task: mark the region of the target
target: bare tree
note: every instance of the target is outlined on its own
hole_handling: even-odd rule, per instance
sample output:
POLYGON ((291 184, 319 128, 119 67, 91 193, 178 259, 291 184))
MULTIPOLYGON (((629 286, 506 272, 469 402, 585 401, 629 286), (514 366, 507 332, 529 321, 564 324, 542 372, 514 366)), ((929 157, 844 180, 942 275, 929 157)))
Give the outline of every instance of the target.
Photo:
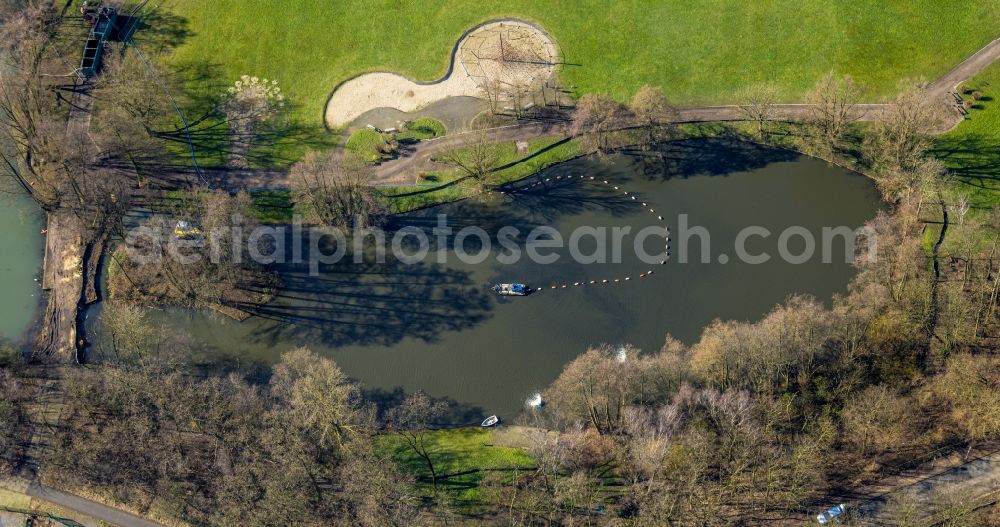
POLYGON ((176 135, 173 113, 162 93, 160 85, 166 76, 152 65, 124 49, 109 48, 104 57, 101 75, 95 81, 94 98, 100 101, 96 106, 91 135, 102 151, 101 165, 115 168, 124 173, 123 177, 134 178, 136 185, 141 187, 148 180, 157 178, 172 159, 167 151, 165 139, 176 135))
POLYGON ((390 410, 387 417, 388 422, 410 448, 427 466, 435 491, 438 486, 438 474, 435 467, 435 461, 431 448, 431 432, 429 427, 444 416, 447 409, 447 404, 441 401, 435 401, 422 391, 418 391, 408 396, 402 404, 390 410))
POLYGON ((495 115, 499 113, 501 100, 503 99, 504 87, 502 83, 498 78, 492 76, 488 76, 483 78, 479 85, 479 90, 482 98, 486 100, 488 104, 488 108, 491 114, 495 115))
POLYGON ((57 209, 67 193, 72 192, 70 181, 79 175, 92 153, 85 144, 66 130, 66 113, 59 105, 59 90, 67 81, 67 68, 59 62, 56 34, 62 19, 51 2, 38 2, 9 17, 0 29, 0 68, 4 73, 0 77, 0 135, 4 147, 0 152, 4 175, 16 183, 17 187, 48 211, 57 209))
POLYGON ((443 162, 455 166, 483 190, 489 187, 489 179, 493 172, 499 168, 502 157, 502 144, 497 142, 485 132, 475 132, 466 135, 459 148, 449 150, 439 155, 438 159, 443 162))
POLYGON ((636 402, 641 393, 641 383, 631 367, 629 354, 635 354, 636 350, 629 348, 615 349, 608 346, 589 350, 569 363, 545 393, 558 420, 563 423, 587 422, 602 433, 612 433, 622 429, 626 406, 636 402))
POLYGON ((352 156, 341 157, 335 152, 323 153, 310 151, 303 160, 292 167, 289 179, 297 209, 308 219, 327 226, 345 229, 375 226, 383 222, 386 216, 385 199, 378 190, 372 186, 373 166, 352 156))
POLYGON ((815 148, 820 155, 828 155, 840 148, 852 125, 861 117, 857 107, 862 97, 862 91, 850 76, 837 77, 831 70, 820 79, 811 91, 806 94, 805 101, 812 106, 806 121, 811 147, 815 148))
POLYGON ((580 98, 574 111, 572 133, 580 138, 585 150, 592 151, 602 154, 610 153, 615 146, 611 139, 611 134, 628 123, 629 118, 628 113, 622 105, 607 95, 599 95, 587 94, 580 98))
POLYGON ((321 357, 305 348, 299 348, 282 355, 281 361, 276 365, 270 383, 272 393, 279 397, 288 408, 290 421, 300 428, 302 434, 314 439, 320 448, 342 447, 345 443, 358 434, 364 422, 358 408, 360 395, 356 387, 332 360, 321 357))
POLYGON ((677 109, 668 101, 661 88, 644 85, 636 93, 631 100, 629 108, 634 115, 637 124, 643 128, 643 140, 645 144, 649 145, 661 142, 669 138, 674 124, 677 119, 677 109))
POLYGON ((970 209, 970 202, 967 194, 961 194, 957 199, 956 203, 953 206, 954 209, 959 218, 959 224, 964 225, 966 216, 970 209))
POLYGON ((775 106, 778 101, 778 90, 773 84, 758 84, 742 88, 737 96, 740 111, 746 119, 755 125, 756 137, 763 137, 766 133, 767 124, 775 117, 775 106))
POLYGON ((886 106, 879 118, 866 134, 862 147, 862 157, 886 197, 890 199, 908 196, 923 189, 934 190, 926 185, 940 177, 943 170, 940 163, 929 158, 927 151, 931 144, 931 139, 928 133, 939 121, 940 114, 933 104, 925 100, 922 94, 923 83, 914 83, 886 106))
POLYGON ((852 399, 843 410, 843 420, 846 432, 846 440, 857 448, 855 452, 863 456, 876 452, 880 453, 889 449, 898 448, 911 440, 908 432, 912 430, 913 417, 911 411, 913 404, 903 397, 882 386, 875 386, 869 388, 852 399))

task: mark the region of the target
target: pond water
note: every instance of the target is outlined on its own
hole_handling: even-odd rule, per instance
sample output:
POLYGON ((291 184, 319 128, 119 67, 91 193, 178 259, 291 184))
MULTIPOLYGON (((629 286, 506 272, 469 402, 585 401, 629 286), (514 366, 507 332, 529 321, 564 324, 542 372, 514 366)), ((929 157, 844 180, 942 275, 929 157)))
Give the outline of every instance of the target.
POLYGON ((0 286, 3 290, 4 298, 0 305, 0 340, 14 343, 21 341, 37 313, 41 296, 39 283, 34 280, 40 277, 44 238, 40 233, 42 227, 42 218, 39 209, 29 199, 4 194, 0 200, 0 222, 4 227, 0 232, 0 245, 4 254, 0 259, 0 286))
MULTIPOLYGON (((854 270, 845 260, 843 242, 833 253, 835 264, 824 264, 818 256, 803 264, 784 263, 776 252, 778 234, 790 226, 802 226, 819 237, 822 227, 858 227, 875 215, 880 203, 871 182, 862 176, 795 153, 752 146, 698 141, 675 144, 656 154, 623 155, 606 161, 582 159, 561 165, 513 187, 522 189, 511 198, 451 204, 394 218, 392 227, 432 228, 443 213, 452 228, 476 225, 493 235, 503 226, 517 227, 522 234, 537 226, 552 226, 567 239, 574 229, 589 226, 669 229, 679 236, 679 215, 686 214, 688 225, 704 227, 710 234, 711 263, 701 263, 698 237, 689 244, 689 263, 680 263, 676 253, 664 265, 644 263, 628 249, 619 263, 576 263, 563 248, 556 264, 541 265, 524 258, 512 265, 498 263, 499 248, 480 264, 461 263, 451 252, 445 264, 437 263, 434 251, 420 264, 405 265, 389 257, 388 263, 342 263, 322 268, 320 276, 310 276, 307 265, 279 265, 285 287, 257 316, 240 323, 209 314, 176 310, 155 311, 154 321, 176 335, 188 333, 209 353, 235 357, 242 361, 273 361, 292 347, 305 346, 330 357, 377 396, 392 398, 416 388, 460 403, 468 419, 491 413, 513 417, 532 393, 549 385, 566 363, 593 345, 631 343, 650 353, 660 349, 668 333, 690 344, 713 319, 755 320, 793 293, 809 293, 825 301, 845 290, 854 270), (765 264, 740 263, 733 253, 737 233, 752 224, 772 231, 770 238, 754 237, 746 244, 750 253, 769 252, 775 255, 765 264), (500 281, 518 281, 547 289, 524 298, 500 298, 488 286, 500 281), (592 280, 599 284, 553 289, 549 286, 592 280), (718 263, 722 253, 731 258, 727 264, 718 263), (638 278, 651 269, 654 275, 638 278)), ((643 246, 651 254, 663 249, 663 237, 650 237, 643 246)), ((580 251, 586 254, 597 244, 586 237, 580 251)), ((794 240, 788 245, 795 253, 805 245, 794 240)))

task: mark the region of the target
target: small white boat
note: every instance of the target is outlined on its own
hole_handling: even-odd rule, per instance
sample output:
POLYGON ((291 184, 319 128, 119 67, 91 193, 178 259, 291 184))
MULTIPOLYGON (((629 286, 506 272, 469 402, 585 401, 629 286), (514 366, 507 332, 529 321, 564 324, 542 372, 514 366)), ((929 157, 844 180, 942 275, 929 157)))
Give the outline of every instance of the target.
POLYGON ((481 424, 482 427, 491 427, 496 426, 499 422, 499 418, 495 415, 491 415, 484 420, 481 424))
POLYGON ((501 283, 494 285, 493 290, 498 294, 504 296, 525 296, 531 292, 530 288, 523 284, 517 283, 501 283))

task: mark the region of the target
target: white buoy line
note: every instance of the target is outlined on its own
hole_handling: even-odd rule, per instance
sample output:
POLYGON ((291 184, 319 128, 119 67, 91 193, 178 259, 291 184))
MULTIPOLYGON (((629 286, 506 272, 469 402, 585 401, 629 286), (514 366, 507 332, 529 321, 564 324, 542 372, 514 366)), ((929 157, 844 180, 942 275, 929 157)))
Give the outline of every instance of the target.
MULTIPOLYGON (((581 287, 592 285, 624 284, 633 280, 633 276, 626 276, 622 278, 617 277, 611 278, 586 280, 552 284, 548 287, 538 287, 535 292, 541 292, 545 290, 566 289, 573 287, 581 287)), ((543 179, 539 178, 533 183, 507 192, 499 192, 503 194, 513 195, 520 191, 533 189, 540 185, 554 181, 573 180, 573 175, 551 177, 543 179)), ((664 224, 665 233, 664 237, 666 253, 666 258, 659 263, 664 266, 670 255, 670 244, 670 227, 664 224)), ((660 221, 664 220, 663 216, 656 213, 655 209, 646 202, 639 202, 641 206, 660 221)), ((645 279, 651 277, 654 273, 653 269, 638 274, 638 279, 645 279)), ((594 176, 576 176, 576 179, 587 181, 597 181, 594 176)), ((615 190, 622 190, 617 186, 613 185, 607 180, 598 180, 603 184, 611 187, 615 190)), ((624 195, 628 196, 634 201, 638 201, 635 195, 627 191, 623 191, 624 195)))

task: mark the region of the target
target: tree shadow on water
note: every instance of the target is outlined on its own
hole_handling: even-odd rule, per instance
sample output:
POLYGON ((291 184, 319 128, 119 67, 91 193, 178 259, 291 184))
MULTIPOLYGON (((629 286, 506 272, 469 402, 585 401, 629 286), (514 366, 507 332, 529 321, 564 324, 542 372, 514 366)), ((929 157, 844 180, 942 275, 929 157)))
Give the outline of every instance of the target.
MULTIPOLYGON (((444 402, 448 408, 438 423, 433 423, 431 428, 448 428, 462 426, 470 426, 479 425, 487 415, 482 407, 458 401, 449 397, 432 397, 434 401, 444 402)), ((375 388, 362 388, 363 399, 374 405, 378 423, 385 424, 387 414, 392 408, 400 406, 410 394, 401 387, 396 387, 391 389, 375 388)))
MULTIPOLYGON (((443 216, 444 226, 454 233, 471 227, 484 229, 492 243, 496 243, 501 229, 511 227, 518 230, 510 239, 523 246, 531 230, 541 227, 556 227, 560 220, 574 215, 604 213, 620 218, 635 212, 635 204, 627 196, 584 178, 585 168, 566 165, 558 170, 544 171, 535 177, 499 188, 505 193, 494 192, 487 200, 470 199, 392 217, 387 230, 417 229, 429 238, 432 251, 439 249, 433 229, 439 226, 439 217, 443 216)), ((465 239, 464 247, 467 252, 477 252, 480 246, 478 237, 472 236, 465 239)), ((455 237, 451 236, 445 249, 454 250, 455 237)))
POLYGON ((319 342, 331 347, 362 345, 391 346, 407 338, 436 343, 444 332, 468 329, 488 319, 495 304, 493 295, 484 284, 475 282, 467 272, 432 263, 408 264, 395 259, 388 249, 384 263, 377 263, 369 254, 362 263, 355 263, 349 251, 340 263, 318 266, 318 275, 312 274, 308 263, 278 265, 283 284, 272 303, 255 308, 253 315, 273 322, 262 324, 250 335, 259 341, 275 345, 290 341, 319 342))
POLYGON ((637 160, 642 165, 637 168, 649 180, 664 180, 677 177, 684 178, 699 176, 721 176, 759 169, 776 162, 789 162, 800 158, 801 154, 790 150, 778 148, 726 138, 714 138, 710 139, 690 139, 666 142, 647 149, 631 149, 623 153, 637 160))

